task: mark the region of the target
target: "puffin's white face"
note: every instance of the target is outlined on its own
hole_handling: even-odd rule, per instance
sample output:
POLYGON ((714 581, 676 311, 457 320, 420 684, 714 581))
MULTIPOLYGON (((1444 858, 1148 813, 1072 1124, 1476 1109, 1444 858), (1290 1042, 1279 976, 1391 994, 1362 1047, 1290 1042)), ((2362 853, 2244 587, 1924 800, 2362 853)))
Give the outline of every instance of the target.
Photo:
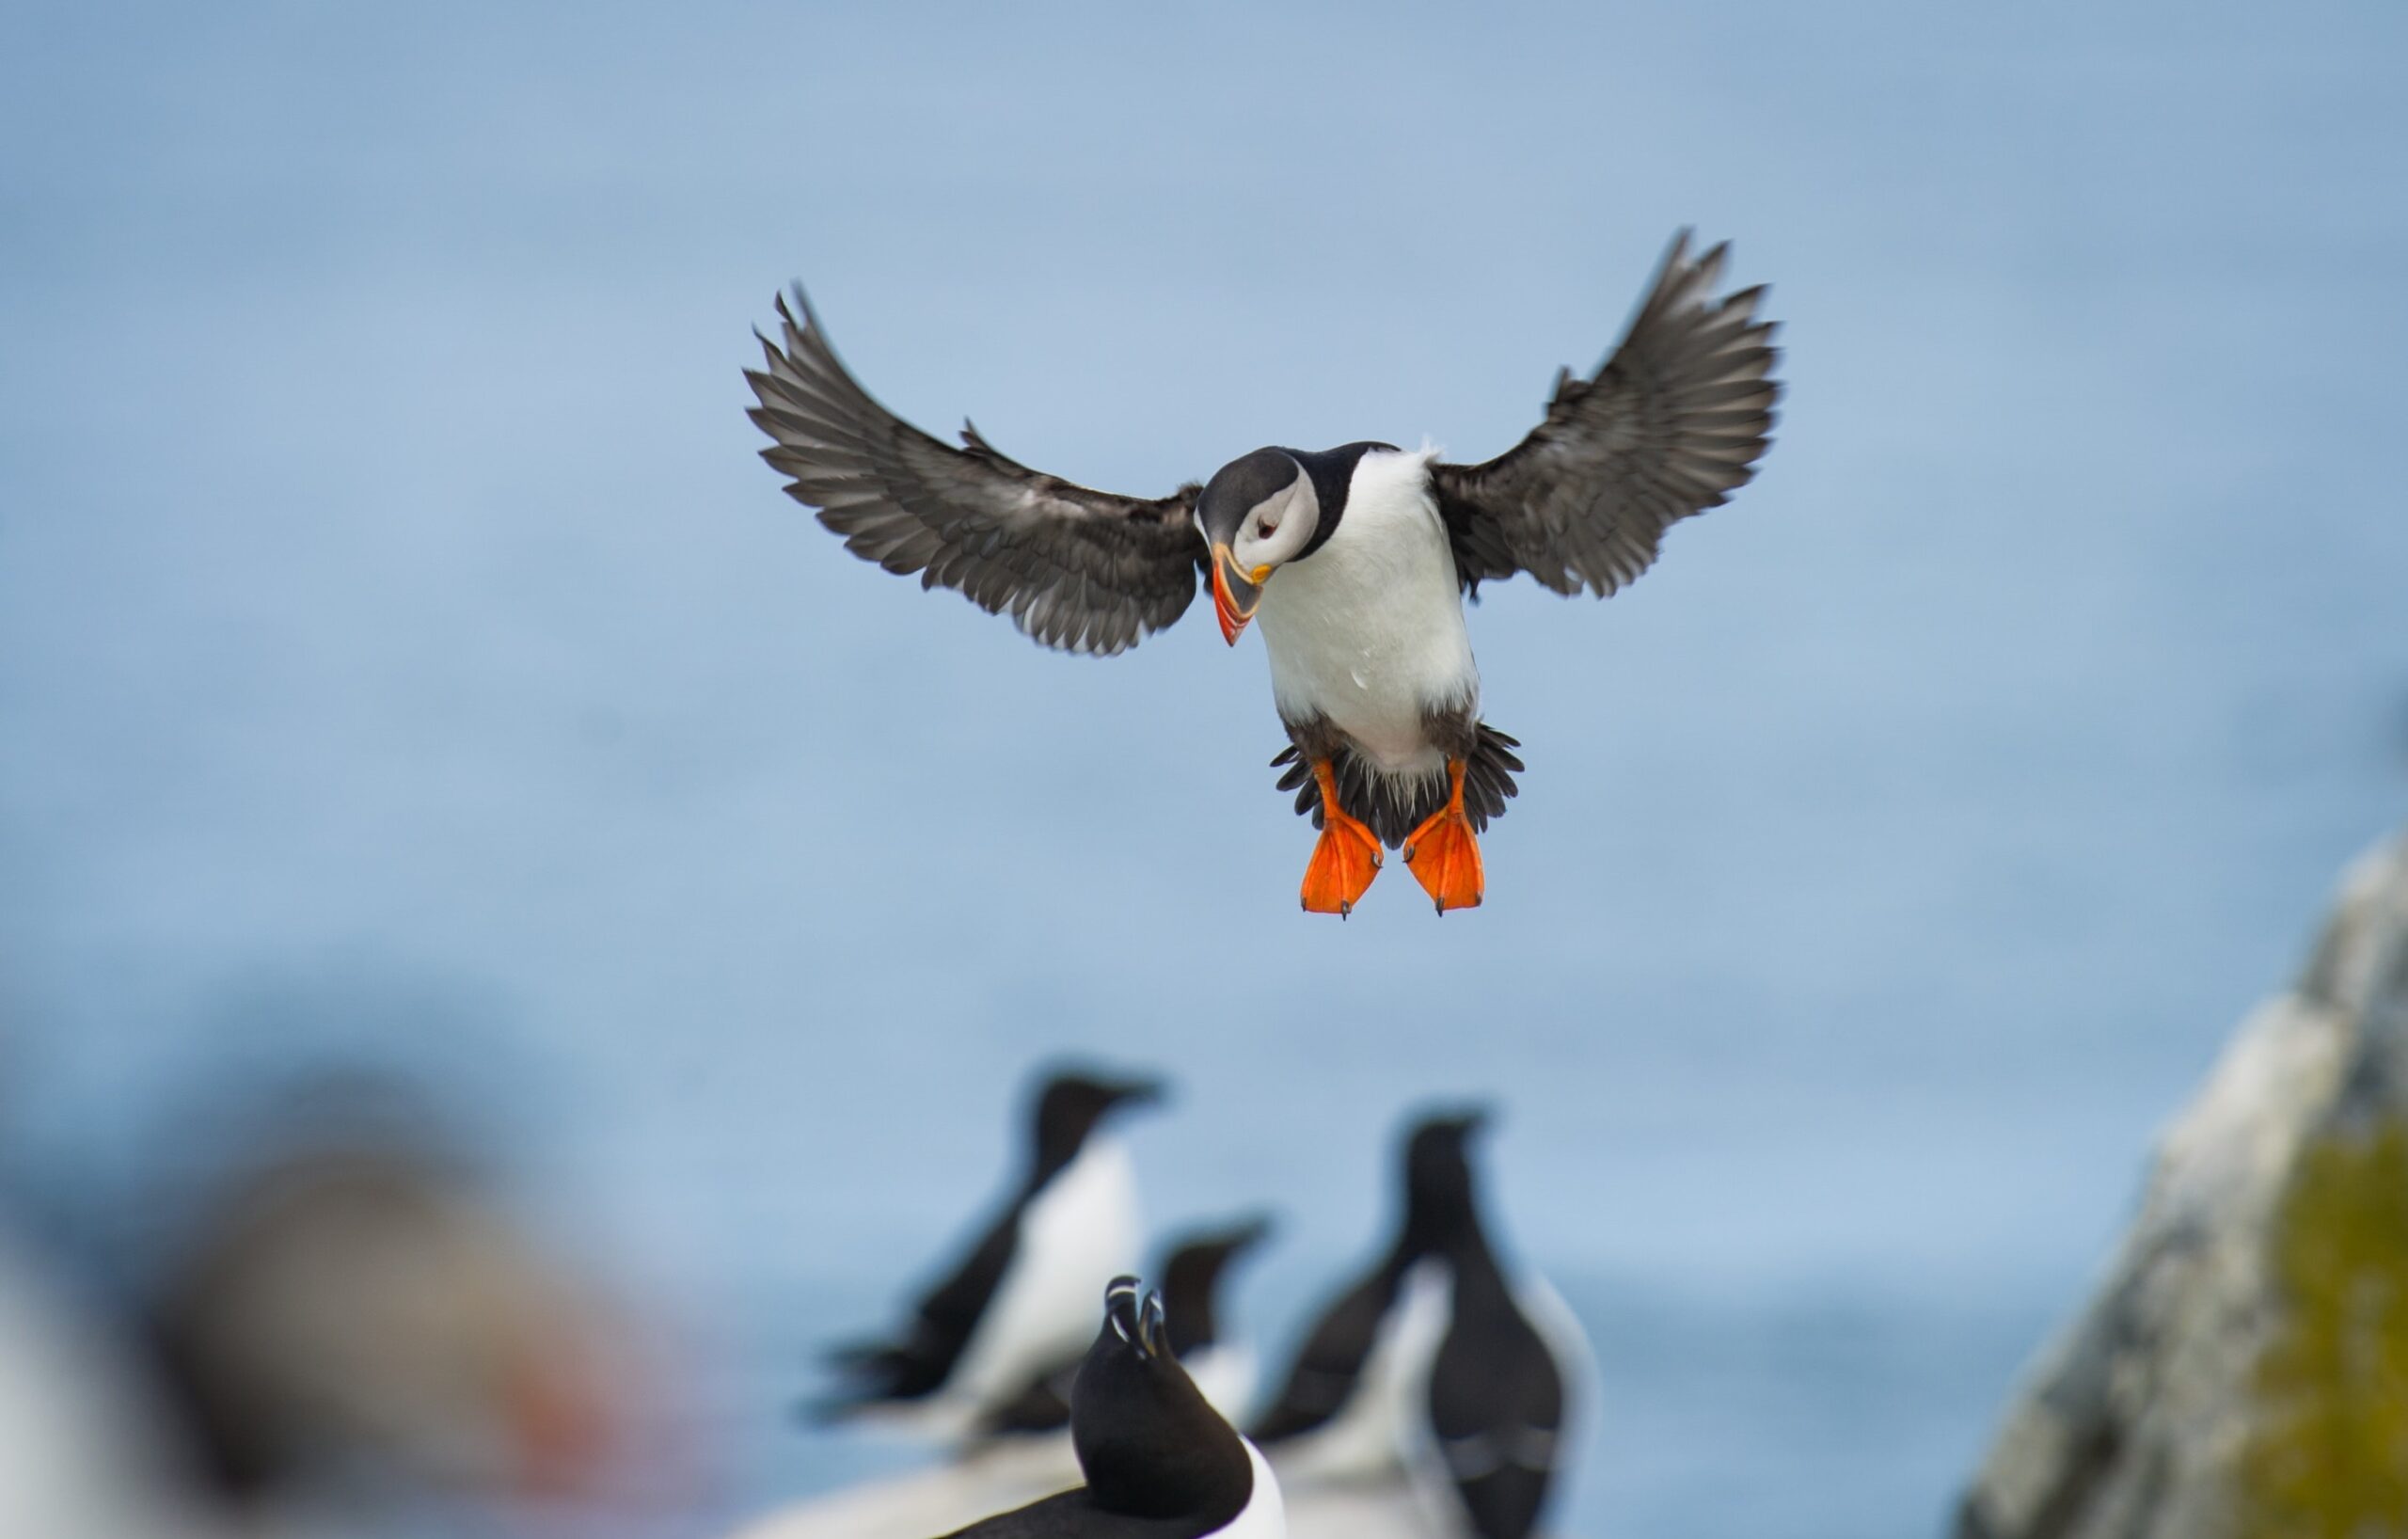
POLYGON ((1319 519, 1318 499, 1310 479, 1300 468, 1292 484, 1258 503, 1245 516, 1229 547, 1235 565, 1259 588, 1272 571, 1298 553, 1316 532, 1319 519))
POLYGON ((1265 448, 1225 466, 1204 487, 1196 506, 1196 526, 1209 547, 1215 603, 1225 639, 1233 643, 1259 604, 1262 588, 1278 566, 1303 553, 1317 533, 1321 511, 1310 476, 1284 451, 1265 448))

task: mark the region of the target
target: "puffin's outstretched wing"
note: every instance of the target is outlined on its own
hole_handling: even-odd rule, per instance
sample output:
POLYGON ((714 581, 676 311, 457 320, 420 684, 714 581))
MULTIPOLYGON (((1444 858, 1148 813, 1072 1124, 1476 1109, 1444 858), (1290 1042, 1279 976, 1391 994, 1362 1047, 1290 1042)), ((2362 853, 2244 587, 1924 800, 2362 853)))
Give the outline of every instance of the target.
POLYGON ((1434 465, 1433 477, 1465 588, 1526 571, 1555 593, 1610 595, 1652 565, 1668 525, 1723 501, 1750 478, 1767 443, 1780 387, 1769 375, 1779 354, 1769 343, 1775 324, 1755 319, 1763 287, 1714 297, 1728 246, 1721 244, 1692 259, 1687 230, 1676 237, 1651 289, 1623 339, 1590 380, 1560 373, 1545 421, 1512 450, 1481 465, 1434 465))
POLYGON ((786 489, 860 556, 898 574, 919 572, 923 587, 954 587, 990 613, 1007 611, 1022 630, 1045 645, 1079 652, 1117 654, 1175 621, 1189 606, 1206 551, 1192 521, 1196 485, 1150 502, 1095 491, 1026 468, 995 451, 965 421, 961 451, 949 447, 887 412, 844 370, 798 285, 800 325, 781 297, 782 344, 761 337, 767 366, 745 373, 760 403, 748 415, 774 441, 762 457, 790 479, 786 489))

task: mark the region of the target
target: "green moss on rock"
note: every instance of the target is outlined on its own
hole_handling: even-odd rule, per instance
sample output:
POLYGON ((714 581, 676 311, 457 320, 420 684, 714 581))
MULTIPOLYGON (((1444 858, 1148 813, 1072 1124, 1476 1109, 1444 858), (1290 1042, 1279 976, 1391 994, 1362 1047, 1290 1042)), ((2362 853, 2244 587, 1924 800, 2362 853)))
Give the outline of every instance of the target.
POLYGON ((2367 1134, 2324 1138, 2306 1149, 2277 1219, 2273 1262, 2284 1313, 2255 1369, 2253 1388, 2258 1410, 2239 1468, 2242 1539, 2354 1539, 2408 1534, 2408 1120, 2392 1118, 2367 1134))

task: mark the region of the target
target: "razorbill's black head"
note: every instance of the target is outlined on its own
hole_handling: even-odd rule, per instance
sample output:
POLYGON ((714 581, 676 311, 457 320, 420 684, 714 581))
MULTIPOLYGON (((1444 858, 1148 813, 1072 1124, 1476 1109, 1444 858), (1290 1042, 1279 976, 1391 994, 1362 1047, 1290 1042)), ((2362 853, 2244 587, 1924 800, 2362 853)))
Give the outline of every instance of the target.
POLYGON ((1474 1182, 1468 1155, 1469 1141, 1486 1126, 1490 1116, 1484 1107, 1467 1107, 1422 1117, 1407 1137, 1404 1154, 1405 1221, 1399 1244, 1399 1260, 1442 1251, 1477 1226, 1474 1182))
POLYGON ((1033 1152, 1032 1183, 1039 1183, 1072 1162, 1098 1125, 1117 1107, 1159 1103, 1164 1092, 1161 1081, 1150 1078, 1107 1078, 1078 1071, 1054 1073, 1038 1096, 1032 1119, 1033 1152))
POLYGON ((1218 1301, 1220 1279, 1230 1262, 1266 1239, 1273 1229, 1268 1215, 1258 1214, 1223 1229, 1193 1233, 1183 1238, 1171 1252, 1163 1271, 1167 1331, 1173 1351, 1183 1358, 1220 1341, 1218 1301))
POLYGON ((1081 1365, 1072 1389, 1072 1441, 1086 1484, 959 1531, 987 1539, 1285 1539, 1284 1508, 1267 1466, 1201 1396, 1171 1350, 1160 1296, 1142 1296, 1136 1278, 1123 1277, 1106 1290, 1104 1323, 1081 1365))

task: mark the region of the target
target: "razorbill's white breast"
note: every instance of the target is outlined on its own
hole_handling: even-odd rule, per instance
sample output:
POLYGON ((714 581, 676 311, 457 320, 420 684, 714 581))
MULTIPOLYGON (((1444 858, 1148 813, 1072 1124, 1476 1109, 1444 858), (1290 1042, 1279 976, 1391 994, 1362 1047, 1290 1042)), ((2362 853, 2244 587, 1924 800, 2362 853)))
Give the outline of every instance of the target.
POLYGON ((838 1391, 813 1408, 823 1419, 868 1418, 942 1439, 965 1436, 1088 1336, 1096 1290, 1132 1262, 1139 1230, 1133 1174, 1125 1147, 1101 1126, 1117 1109, 1159 1098, 1157 1083, 1064 1071, 1046 1082, 1032 1111, 1026 1166, 1001 1208, 957 1263, 914 1303, 910 1321, 899 1336, 844 1346, 830 1355, 842 1382, 838 1391))

